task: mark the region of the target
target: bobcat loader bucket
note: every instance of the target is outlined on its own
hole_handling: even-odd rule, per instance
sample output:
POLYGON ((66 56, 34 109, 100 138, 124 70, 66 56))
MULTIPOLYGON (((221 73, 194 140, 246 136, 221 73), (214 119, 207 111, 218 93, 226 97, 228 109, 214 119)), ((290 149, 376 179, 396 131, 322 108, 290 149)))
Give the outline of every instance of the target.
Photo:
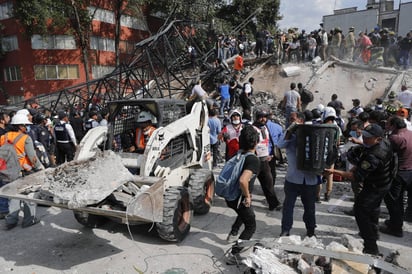
POLYGON ((16 180, 0 188, 0 196, 12 199, 18 199, 45 205, 71 209, 78 213, 84 213, 102 216, 122 222, 144 223, 149 222, 161 222, 163 217, 163 205, 164 179, 155 177, 134 176, 121 164, 120 157, 109 150, 88 160, 77 160, 67 163, 55 168, 49 168, 16 180))

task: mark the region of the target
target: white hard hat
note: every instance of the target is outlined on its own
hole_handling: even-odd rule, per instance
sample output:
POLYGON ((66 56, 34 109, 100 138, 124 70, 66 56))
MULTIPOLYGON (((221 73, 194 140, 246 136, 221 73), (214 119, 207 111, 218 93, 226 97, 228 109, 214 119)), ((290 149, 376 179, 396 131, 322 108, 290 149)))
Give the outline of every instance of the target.
POLYGON ((148 121, 152 121, 153 119, 153 115, 151 113, 146 111, 141 111, 139 115, 137 121, 139 123, 147 122, 148 121))
POLYGON ((334 118, 338 117, 336 115, 336 110, 332 107, 325 107, 323 111, 322 117, 322 121, 324 121, 328 118, 332 117, 334 118))
POLYGON ((26 116, 30 114, 29 110, 25 109, 21 109, 17 111, 16 114, 22 114, 26 115, 26 116))
POLYGON ((317 107, 318 111, 321 113, 323 113, 324 109, 325 108, 323 104, 319 104, 317 107))
POLYGON ((243 44, 239 44, 239 47, 242 51, 244 49, 244 45, 243 44))
POLYGON ((12 118, 11 124, 14 125, 22 125, 31 124, 33 123, 29 121, 27 115, 22 113, 16 113, 12 118))
POLYGON ((236 109, 235 109, 231 111, 229 115, 230 118, 234 115, 236 114, 240 116, 241 118, 242 115, 240 111, 236 109))

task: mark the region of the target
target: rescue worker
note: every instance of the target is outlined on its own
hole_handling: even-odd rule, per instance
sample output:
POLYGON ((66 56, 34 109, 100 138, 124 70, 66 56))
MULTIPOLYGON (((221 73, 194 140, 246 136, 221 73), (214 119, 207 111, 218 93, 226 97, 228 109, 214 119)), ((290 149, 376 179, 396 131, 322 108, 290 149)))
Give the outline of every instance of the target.
MULTIPOLYGON (((22 172, 22 176, 27 175, 37 170, 45 169, 37 158, 32 139, 27 133, 27 125, 31 125, 32 123, 25 114, 17 114, 12 118, 11 125, 12 125, 11 130, 0 138, 0 146, 5 144, 6 141, 13 143, 18 138, 19 138, 14 145, 22 172)), ((30 205, 26 202, 18 200, 12 199, 9 205, 9 213, 5 218, 5 229, 9 230, 17 226, 19 218, 19 213, 22 209, 24 214, 22 225, 23 229, 39 222, 35 216, 35 205, 30 205)))
POLYGON ((354 27, 350 27, 349 30, 348 34, 346 35, 345 40, 346 60, 352 62, 353 60, 354 50, 356 43, 356 41, 354 31, 354 27))
POLYGON ((62 164, 67 161, 68 162, 73 160, 75 152, 77 146, 77 142, 74 131, 71 125, 70 125, 68 116, 66 112, 59 112, 58 115, 59 122, 55 125, 54 129, 54 133, 56 141, 56 164, 58 165, 62 164))
POLYGON ((332 53, 330 54, 336 57, 336 58, 340 58, 340 51, 342 40, 342 35, 341 33, 342 31, 340 27, 335 27, 333 36, 332 38, 331 47, 332 53))
POLYGON ((384 130, 377 124, 370 124, 362 131, 363 141, 363 145, 354 147, 348 154, 349 159, 355 167, 349 171, 338 170, 333 168, 324 170, 327 173, 337 174, 352 181, 356 181, 363 182, 363 187, 355 200, 354 208, 355 218, 359 228, 360 234, 364 241, 364 246, 363 253, 378 255, 380 254, 377 244, 378 236, 378 226, 381 202, 389 190, 392 182, 394 165, 393 154, 393 150, 389 141, 383 138, 384 134, 384 130))
POLYGON ((157 127, 153 126, 154 119, 153 115, 150 112, 146 111, 141 111, 136 122, 140 125, 139 126, 136 130, 136 135, 135 133, 136 138, 135 142, 137 147, 137 152, 143 154, 147 143, 150 137, 156 129, 156 128, 157 127))
POLYGON ((241 117, 242 115, 240 111, 235 109, 236 110, 231 111, 229 115, 230 123, 223 128, 221 132, 218 136, 218 138, 226 143, 226 147, 225 160, 227 161, 238 152, 239 148, 239 139, 240 133, 243 127, 243 125, 241 122, 241 117))
POLYGON ((242 71, 244 67, 243 51, 240 51, 237 57, 235 58, 234 63, 234 67, 233 67, 235 75, 236 74, 240 74, 242 71))
POLYGON ((362 62, 363 60, 364 64, 368 64, 371 58, 371 49, 370 49, 373 45, 370 39, 363 31, 359 32, 359 45, 361 52, 362 62))

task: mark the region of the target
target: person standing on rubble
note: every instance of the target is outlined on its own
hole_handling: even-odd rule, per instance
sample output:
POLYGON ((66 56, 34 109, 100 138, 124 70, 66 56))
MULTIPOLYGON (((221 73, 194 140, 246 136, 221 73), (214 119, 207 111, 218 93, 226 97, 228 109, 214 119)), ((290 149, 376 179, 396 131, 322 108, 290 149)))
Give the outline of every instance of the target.
POLYGON ((344 58, 348 61, 353 62, 354 50, 356 43, 356 41, 354 31, 354 27, 350 27, 349 30, 348 34, 346 35, 345 42, 346 58, 344 58))
POLYGON ((300 196, 304 207, 304 211, 303 220, 307 231, 306 235, 309 237, 315 236, 316 221, 315 212, 315 203, 317 195, 317 188, 320 180, 318 175, 312 172, 299 170, 297 167, 297 136, 296 132, 297 126, 305 123, 305 116, 302 112, 295 113, 295 111, 291 117, 290 125, 283 134, 278 143, 279 148, 285 148, 288 161, 287 173, 285 179, 284 188, 285 196, 283 206, 281 226, 281 232, 280 236, 289 236, 293 223, 293 219, 294 209, 297 197, 300 196))
MULTIPOLYGON (((240 235, 238 240, 250 240, 256 230, 256 219, 252 204, 252 200, 251 195, 255 179, 259 169, 260 162, 258 158, 255 154, 255 149, 259 139, 259 136, 256 130, 252 126, 248 125, 243 128, 239 137, 239 148, 242 153, 252 152, 253 154, 246 156, 240 177, 239 178, 239 186, 241 190, 240 196, 236 199, 232 201, 226 200, 227 207, 231 208, 237 213, 237 217, 232 227, 227 239, 228 241, 233 240, 237 235, 242 224, 244 224, 244 229, 240 235)), ((232 246, 230 255, 225 262, 229 265, 240 264, 241 260, 240 253, 242 249, 237 242, 232 246)))
POLYGON ((362 62, 363 60, 364 64, 368 64, 370 60, 371 56, 371 48, 373 45, 370 38, 363 32, 359 32, 359 45, 361 52, 362 62))
POLYGON ((370 124, 362 131, 363 141, 363 145, 356 147, 351 160, 355 167, 349 171, 338 170, 333 168, 324 170, 326 174, 337 174, 352 181, 363 182, 363 186, 357 197, 355 198, 354 209, 355 218, 359 228, 360 234, 364 241, 364 246, 363 253, 374 255, 379 255, 380 253, 377 245, 380 208, 381 203, 391 186, 394 168, 393 149, 389 141, 384 138, 384 131, 378 124, 370 124))
POLYGON ((290 90, 286 91, 284 95, 284 97, 281 104, 281 108, 285 111, 285 115, 286 123, 285 127, 287 128, 289 125, 290 114, 293 112, 301 111, 301 99, 300 95, 298 91, 296 91, 296 83, 292 82, 290 85, 290 90))

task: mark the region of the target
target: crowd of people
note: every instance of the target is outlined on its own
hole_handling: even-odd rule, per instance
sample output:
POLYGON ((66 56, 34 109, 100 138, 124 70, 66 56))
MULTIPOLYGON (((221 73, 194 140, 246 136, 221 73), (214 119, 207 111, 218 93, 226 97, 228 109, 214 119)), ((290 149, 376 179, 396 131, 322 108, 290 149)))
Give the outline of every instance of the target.
POLYGON ((412 48, 412 30, 404 35, 399 35, 387 28, 381 28, 377 26, 372 32, 368 32, 351 27, 347 30, 343 30, 338 26, 328 32, 324 29, 314 30, 308 33, 304 29, 300 31, 295 28, 291 28, 286 31, 279 31, 272 33, 266 30, 260 30, 255 33, 253 37, 248 37, 242 30, 237 36, 221 34, 216 38, 215 49, 217 59, 224 60, 241 53, 245 56, 253 56, 258 58, 268 54, 274 54, 279 64, 293 61, 298 62, 310 61, 318 56, 323 60, 327 60, 332 56, 346 61, 392 67, 396 66, 404 69, 408 69, 410 61, 410 52, 412 48))
MULTIPOLYGON (((239 263, 241 250, 236 240, 249 240, 256 229, 256 225, 252 199, 254 182, 257 177, 264 194, 269 210, 282 211, 282 215, 280 236, 292 235, 295 204, 299 196, 303 206, 303 221, 306 227, 306 236, 311 237, 316 236, 316 203, 329 202, 333 195, 333 181, 338 180, 350 181, 354 196, 353 209, 344 213, 354 216, 359 228, 359 234, 364 242, 364 254, 381 255, 377 243, 379 231, 396 237, 404 237, 402 228, 404 220, 412 222, 412 131, 406 127, 410 122, 412 102, 412 93, 404 85, 399 92, 390 92, 387 100, 376 99, 376 104, 363 106, 359 99, 352 99, 353 105, 347 110, 348 120, 342 118, 342 114, 346 109, 336 94, 331 94, 331 99, 327 106, 319 105, 311 110, 302 108, 301 95, 295 83, 291 83, 290 90, 285 91, 283 107, 284 117, 287 122, 285 127, 273 121, 273 115, 264 109, 254 109, 253 115, 249 115, 249 108, 244 114, 242 108, 234 109, 227 115, 228 121, 222 124, 213 122, 213 159, 221 159, 219 145, 225 143, 225 154, 223 158, 227 161, 239 153, 253 152, 255 157, 248 156, 240 181, 241 195, 234 201, 226 201, 228 206, 236 211, 237 217, 229 231, 227 240, 233 243, 231 255, 227 259, 228 264, 239 263), (349 149, 336 154, 329 162, 325 163, 325 168, 322 173, 299 169, 298 160, 298 139, 297 130, 301 124, 315 126, 321 124, 334 128, 333 146, 335 151, 341 150, 344 143, 348 144, 349 149), (285 195, 283 202, 279 200, 274 189, 276 181, 276 170, 282 162, 287 162, 287 170, 283 188, 285 195), (380 208, 383 201, 388 209, 389 217, 383 224, 379 224, 380 208), (279 156, 279 149, 286 153, 286 160, 279 156), (408 205, 404 205, 405 192, 408 196, 408 205), (239 232, 243 223, 244 230, 239 232), (249 139, 248 144, 242 143, 249 139)), ((212 104, 212 113, 217 113, 212 104)), ((215 167, 219 160, 214 160, 215 167)), ((217 120, 215 115, 210 119, 217 120)))

